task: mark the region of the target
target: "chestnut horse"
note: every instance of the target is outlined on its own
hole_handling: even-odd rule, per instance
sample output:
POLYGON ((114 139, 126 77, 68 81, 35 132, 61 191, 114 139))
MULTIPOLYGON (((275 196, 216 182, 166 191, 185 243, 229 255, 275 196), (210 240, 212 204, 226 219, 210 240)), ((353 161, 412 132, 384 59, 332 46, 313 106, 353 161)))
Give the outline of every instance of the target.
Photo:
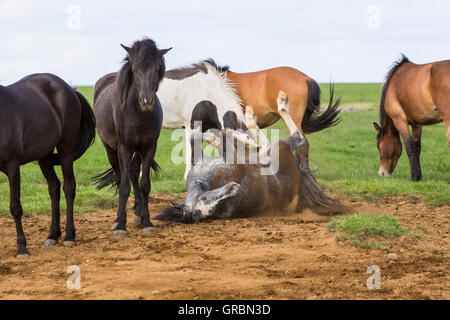
POLYGON ((394 63, 387 75, 382 92, 379 112, 380 116, 380 125, 374 122, 374 126, 377 131, 377 145, 380 155, 380 165, 378 173, 381 177, 390 177, 402 152, 401 135, 410 162, 411 180, 418 181, 422 178, 420 163, 421 141, 422 126, 435 124, 444 121, 447 129, 447 146, 450 150, 450 60, 419 65, 411 62, 403 54, 400 59, 394 63), (412 128, 412 132, 408 129, 410 124, 412 128))
MULTIPOLYGON (((290 105, 290 115, 296 126, 302 134, 306 134, 316 132, 332 126, 339 122, 338 114, 341 112, 338 109, 340 98, 333 102, 334 90, 332 84, 330 87, 330 100, 327 108, 320 116, 320 96, 321 92, 320 87, 317 82, 305 74, 296 69, 289 67, 279 67, 271 69, 247 73, 238 73, 228 70, 226 76, 233 86, 242 102, 243 107, 248 105, 252 106, 257 118, 257 122, 258 127, 263 128, 270 126, 279 120, 281 116, 278 109, 277 97, 280 90, 284 91, 289 97, 290 105)), ((305 142, 301 149, 305 156, 302 166, 307 163, 309 146, 308 142, 305 138, 305 142)))

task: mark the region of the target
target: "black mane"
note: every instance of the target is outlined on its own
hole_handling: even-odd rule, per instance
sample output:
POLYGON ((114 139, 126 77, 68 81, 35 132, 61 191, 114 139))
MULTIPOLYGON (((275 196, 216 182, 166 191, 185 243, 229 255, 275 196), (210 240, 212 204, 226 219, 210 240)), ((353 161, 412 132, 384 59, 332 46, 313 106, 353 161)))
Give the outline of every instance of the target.
POLYGON ((385 100, 388 87, 391 79, 395 72, 405 63, 407 63, 411 61, 402 53, 400 58, 396 61, 393 63, 385 77, 385 82, 382 89, 382 93, 380 103, 380 108, 379 112, 380 122, 381 128, 384 129, 386 115, 385 108, 385 100))
POLYGON ((136 67, 145 67, 152 62, 160 58, 158 48, 155 42, 151 39, 146 37, 145 39, 135 41, 132 45, 129 52, 124 60, 125 61, 136 67))
POLYGON ((192 64, 191 66, 178 68, 170 70, 165 73, 165 77, 174 80, 181 80, 194 75, 200 72, 207 74, 207 68, 206 64, 210 65, 214 68, 220 73, 227 72, 230 68, 228 65, 222 66, 217 65, 215 61, 211 58, 192 64))
POLYGON ((123 65, 117 76, 117 84, 121 91, 120 97, 122 109, 127 100, 128 92, 133 80, 133 70, 152 68, 159 66, 158 75, 159 81, 163 78, 165 71, 165 61, 158 48, 154 40, 146 37, 144 39, 135 41, 130 48, 126 48, 127 52, 123 65))

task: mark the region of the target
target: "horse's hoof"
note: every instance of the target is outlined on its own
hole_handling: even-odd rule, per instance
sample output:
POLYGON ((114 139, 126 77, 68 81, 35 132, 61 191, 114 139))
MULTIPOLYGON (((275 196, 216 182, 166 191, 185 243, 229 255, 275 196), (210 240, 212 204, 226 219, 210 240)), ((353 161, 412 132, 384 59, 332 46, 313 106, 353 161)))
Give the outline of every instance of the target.
POLYGON ((122 237, 128 236, 127 235, 127 231, 125 230, 114 230, 113 234, 113 238, 122 237))
POLYGON ((143 234, 156 233, 156 229, 153 227, 145 227, 147 228, 143 228, 142 232, 143 234))
POLYGON ((28 253, 25 253, 21 254, 17 254, 16 257, 18 259, 26 259, 31 257, 32 256, 28 253))
POLYGON ((116 226, 117 228, 118 223, 116 222, 114 222, 111 227, 111 230, 115 230, 116 226))
POLYGON ((75 241, 63 241, 63 245, 67 247, 71 247, 71 246, 75 245, 75 241))
POLYGON ((52 246, 56 246, 58 242, 57 240, 53 239, 46 239, 44 243, 44 246, 48 247, 52 246))
POLYGON ((136 225, 140 225, 142 221, 142 218, 138 216, 135 216, 133 220, 133 223, 136 225))

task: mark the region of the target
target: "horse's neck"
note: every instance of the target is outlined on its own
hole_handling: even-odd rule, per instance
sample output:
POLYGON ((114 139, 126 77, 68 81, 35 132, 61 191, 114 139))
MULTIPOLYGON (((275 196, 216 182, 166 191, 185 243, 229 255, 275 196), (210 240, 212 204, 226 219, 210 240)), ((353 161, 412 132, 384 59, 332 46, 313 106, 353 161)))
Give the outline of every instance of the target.
POLYGON ((386 133, 395 135, 399 135, 399 133, 397 129, 394 124, 393 120, 385 113, 384 116, 384 118, 380 120, 382 124, 383 131, 386 133))

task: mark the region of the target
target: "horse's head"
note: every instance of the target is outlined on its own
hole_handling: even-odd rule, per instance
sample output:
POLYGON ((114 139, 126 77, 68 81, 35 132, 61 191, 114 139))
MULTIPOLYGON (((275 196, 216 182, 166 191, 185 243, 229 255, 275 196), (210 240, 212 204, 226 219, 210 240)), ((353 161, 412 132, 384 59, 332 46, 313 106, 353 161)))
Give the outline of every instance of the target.
POLYGON ((168 52, 172 48, 159 50, 155 42, 148 38, 134 42, 132 46, 128 47, 121 44, 127 53, 126 62, 118 76, 122 81, 121 103, 123 107, 126 102, 128 91, 133 83, 136 87, 139 106, 142 111, 152 111, 156 98, 156 94, 159 84, 163 77, 165 72, 165 67, 164 54, 168 52))
POLYGON ((400 158, 402 151, 402 146, 398 132, 394 132, 391 130, 386 130, 374 122, 373 124, 375 128, 378 133, 376 137, 377 141, 377 147, 379 151, 380 157, 380 165, 378 173, 381 177, 390 177, 395 168, 399 158, 400 158))

